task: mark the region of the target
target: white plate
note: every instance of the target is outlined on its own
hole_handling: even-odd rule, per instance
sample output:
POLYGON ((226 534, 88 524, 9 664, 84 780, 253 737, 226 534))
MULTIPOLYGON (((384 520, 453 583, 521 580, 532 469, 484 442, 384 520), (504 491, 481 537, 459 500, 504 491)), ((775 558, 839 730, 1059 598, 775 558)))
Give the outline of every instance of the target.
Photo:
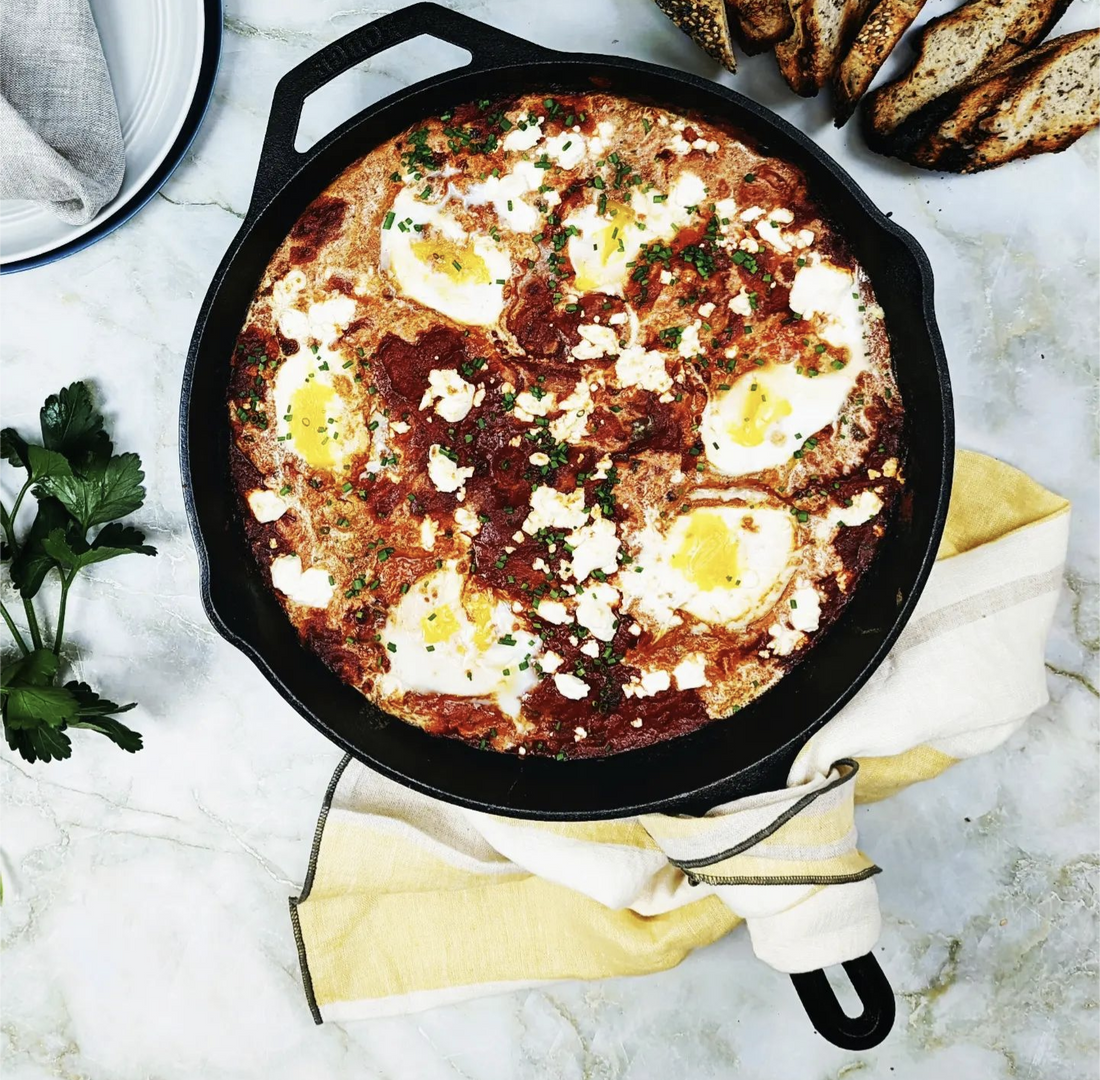
POLYGON ((98 29, 115 94, 126 152, 126 170, 120 191, 91 222, 74 227, 29 200, 0 200, 0 266, 42 255, 70 243, 100 226, 141 189, 170 151, 181 130, 196 90, 203 56, 204 0, 90 0, 90 7, 98 29))

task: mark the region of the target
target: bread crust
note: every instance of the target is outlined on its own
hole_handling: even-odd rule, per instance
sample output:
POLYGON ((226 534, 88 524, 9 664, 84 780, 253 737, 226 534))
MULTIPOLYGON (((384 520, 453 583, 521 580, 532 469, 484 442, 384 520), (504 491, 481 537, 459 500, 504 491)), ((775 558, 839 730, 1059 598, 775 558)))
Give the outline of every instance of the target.
POLYGON ((1070 0, 970 0, 961 7, 928 23, 921 34, 914 63, 902 77, 863 98, 864 130, 869 146, 880 153, 901 156, 924 135, 924 128, 906 122, 919 110, 948 91, 983 72, 993 71, 1016 58, 1045 36, 1069 6, 1070 0))
POLYGON ((791 0, 791 10, 794 27, 791 36, 774 46, 780 71, 792 90, 802 96, 813 97, 831 80, 848 45, 872 5, 873 0, 791 0))
POLYGON ((880 0, 870 13, 858 31, 834 78, 834 92, 836 103, 836 126, 842 127, 852 114, 882 65, 925 5, 926 0, 880 0))
POLYGON ((737 67, 725 0, 656 0, 657 6, 705 52, 732 72, 736 72, 737 67))
POLYGON ((731 27, 743 51, 748 55, 755 55, 766 51, 777 43, 789 37, 794 28, 790 7, 788 0, 727 0, 727 7, 732 18, 731 27))
POLYGON ((1092 29, 1061 36, 1015 59, 983 78, 966 83, 926 106, 913 120, 927 133, 906 151, 905 160, 920 167, 955 172, 975 172, 1040 153, 1062 151, 1100 122, 1100 30, 1092 29))

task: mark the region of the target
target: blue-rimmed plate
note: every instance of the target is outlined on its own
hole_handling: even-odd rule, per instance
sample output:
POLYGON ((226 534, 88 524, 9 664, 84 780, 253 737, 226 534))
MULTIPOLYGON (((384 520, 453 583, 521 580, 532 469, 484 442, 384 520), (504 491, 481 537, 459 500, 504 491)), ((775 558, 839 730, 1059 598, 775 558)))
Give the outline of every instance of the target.
POLYGON ((126 170, 120 193, 90 222, 76 227, 62 221, 49 211, 27 200, 0 200, 0 273, 16 272, 59 259, 87 247, 125 222, 151 198, 177 166, 193 140, 209 102, 219 59, 221 39, 221 0, 89 0, 100 35, 117 102, 126 152, 126 170))

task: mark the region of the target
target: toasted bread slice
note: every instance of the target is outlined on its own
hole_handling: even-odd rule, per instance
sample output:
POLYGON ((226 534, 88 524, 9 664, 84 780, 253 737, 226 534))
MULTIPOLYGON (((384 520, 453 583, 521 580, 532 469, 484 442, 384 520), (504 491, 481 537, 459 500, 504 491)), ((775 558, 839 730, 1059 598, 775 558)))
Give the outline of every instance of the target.
POLYGON ((1043 37, 1067 9, 1071 0, 969 0, 960 7, 924 27, 914 64, 903 77, 871 93, 864 100, 865 132, 870 148, 886 154, 904 155, 907 145, 913 145, 923 132, 905 129, 905 121, 920 108, 982 71, 989 71, 1014 59, 1043 37))
POLYGON ((793 21, 788 0, 726 0, 732 28, 744 52, 749 55, 755 55, 765 51, 776 43, 789 37, 793 30, 793 21))
POLYGON ((924 167, 956 172, 976 172, 1040 153, 1062 151, 1100 122, 1100 30, 1092 29, 1062 36, 1047 43, 952 96, 957 104, 931 135, 911 150, 906 159, 924 167))
POLYGON ((776 44, 775 51, 781 73, 791 89, 802 96, 814 96, 832 77, 847 46, 874 0, 790 0, 794 28, 790 37, 776 44))
POLYGON ((845 124, 888 56, 924 6, 926 0, 879 0, 855 35, 850 48, 841 62, 834 80, 834 91, 836 102, 836 126, 841 127, 845 124))
POLYGON ((726 0, 656 0, 657 6, 701 48, 730 71, 736 73, 736 62, 727 14, 726 0))

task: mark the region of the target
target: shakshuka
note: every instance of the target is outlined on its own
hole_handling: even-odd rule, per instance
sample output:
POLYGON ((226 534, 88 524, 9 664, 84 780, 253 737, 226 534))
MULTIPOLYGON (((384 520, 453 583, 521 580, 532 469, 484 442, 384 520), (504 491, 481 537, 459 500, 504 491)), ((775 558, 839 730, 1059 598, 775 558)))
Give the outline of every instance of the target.
POLYGON ((407 130, 350 166, 305 211, 270 261, 236 345, 230 389, 232 470, 254 554, 301 639, 381 709, 408 722, 494 750, 572 758, 614 753, 676 736, 738 711, 801 661, 842 610, 886 530, 903 483, 903 408, 893 376, 884 321, 870 282, 792 164, 765 155, 728 125, 598 93, 471 102, 407 130))

